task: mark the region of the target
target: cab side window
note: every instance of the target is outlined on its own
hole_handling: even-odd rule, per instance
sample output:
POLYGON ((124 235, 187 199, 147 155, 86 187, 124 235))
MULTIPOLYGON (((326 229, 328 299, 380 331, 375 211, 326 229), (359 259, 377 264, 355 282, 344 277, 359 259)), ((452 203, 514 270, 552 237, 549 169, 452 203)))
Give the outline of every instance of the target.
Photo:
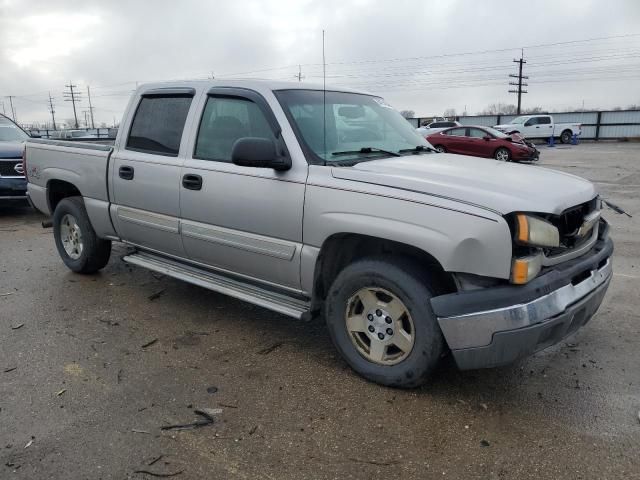
POLYGON ((538 124, 551 124, 551 118, 549 117, 539 117, 538 120, 538 124))
POLYGON ((163 96, 143 96, 138 106, 133 119, 125 149, 167 156, 177 156, 186 120, 191 103, 193 97, 184 95, 174 96, 161 95, 163 96))
POLYGON ((275 137, 269 123, 260 109, 255 103, 248 99, 236 97, 220 97, 210 96, 207 101, 200 124, 193 158, 231 163, 231 154, 234 143, 240 138, 249 137, 267 138, 275 141, 275 137))

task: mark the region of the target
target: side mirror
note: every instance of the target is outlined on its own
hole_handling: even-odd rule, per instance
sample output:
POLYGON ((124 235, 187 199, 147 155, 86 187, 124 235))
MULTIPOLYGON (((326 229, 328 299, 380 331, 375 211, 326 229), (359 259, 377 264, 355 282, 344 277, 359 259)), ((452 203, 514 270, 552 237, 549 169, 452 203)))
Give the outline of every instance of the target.
POLYGON ((277 155, 276 146, 274 141, 266 138, 250 137, 244 137, 236 140, 232 148, 231 157, 232 163, 241 166, 259 168, 272 168, 279 171, 287 170, 291 168, 291 160, 277 155))
POLYGON ((486 141, 488 141, 492 139, 493 138, 489 135, 486 135, 482 138, 486 141))

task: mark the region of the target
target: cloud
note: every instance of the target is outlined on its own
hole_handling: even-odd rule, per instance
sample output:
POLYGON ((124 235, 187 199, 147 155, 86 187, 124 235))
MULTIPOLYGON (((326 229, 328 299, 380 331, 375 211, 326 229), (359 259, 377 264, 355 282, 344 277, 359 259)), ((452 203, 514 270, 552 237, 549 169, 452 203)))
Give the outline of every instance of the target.
MULTIPOLYGON (((640 32, 640 2, 632 0, 616 2, 616 9, 595 0, 497 1, 493 2, 402 0, 387 2, 369 0, 195 1, 157 0, 153 2, 109 1, 32 0, 28 3, 11 0, 0 0, 0 96, 13 95, 19 119, 24 122, 48 120, 48 91, 55 99, 58 118, 69 118, 72 107, 61 98, 64 85, 72 81, 84 91, 91 84, 97 121, 110 123, 120 115, 136 82, 216 76, 225 79, 231 74, 293 80, 300 64, 306 81, 322 81, 322 28, 325 32, 328 80, 382 95, 398 109, 411 109, 422 115, 438 114, 448 107, 476 112, 490 103, 516 101, 508 91, 508 74, 516 72, 512 59, 520 54, 519 47, 640 32), (441 55, 491 50, 491 52, 459 56, 441 55)), ((640 102, 640 36, 594 42, 525 49, 530 86, 523 105, 556 108, 585 103, 587 107, 606 107, 640 102)), ((89 106, 83 101, 80 110, 89 106)))

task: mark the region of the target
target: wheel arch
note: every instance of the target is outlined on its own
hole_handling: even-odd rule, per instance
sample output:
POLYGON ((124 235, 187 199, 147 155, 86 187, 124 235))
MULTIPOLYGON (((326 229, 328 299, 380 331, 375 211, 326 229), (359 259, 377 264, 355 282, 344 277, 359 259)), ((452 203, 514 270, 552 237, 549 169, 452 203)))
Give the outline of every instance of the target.
POLYGON ((452 275, 445 271, 440 261, 430 253, 417 247, 397 241, 358 233, 342 232, 329 236, 323 243, 317 256, 314 267, 312 295, 312 310, 317 311, 325 300, 328 290, 339 273, 349 264, 360 259, 369 257, 382 256, 389 258, 408 258, 420 265, 426 274, 436 278, 438 286, 442 291, 441 293, 450 293, 456 291, 455 282, 452 275))
POLYGON ((57 205, 62 199, 70 197, 78 196, 82 197, 82 194, 75 184, 65 180, 56 179, 52 179, 48 181, 46 186, 47 190, 47 202, 50 212, 53 214, 57 205))

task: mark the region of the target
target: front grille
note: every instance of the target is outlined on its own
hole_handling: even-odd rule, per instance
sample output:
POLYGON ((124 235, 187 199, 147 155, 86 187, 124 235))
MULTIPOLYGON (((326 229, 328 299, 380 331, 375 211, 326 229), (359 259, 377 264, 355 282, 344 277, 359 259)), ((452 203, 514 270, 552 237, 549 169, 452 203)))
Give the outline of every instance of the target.
POLYGON ((545 253, 549 256, 562 253, 569 249, 577 248, 592 239, 590 233, 580 237, 577 234, 583 224, 586 216, 593 212, 597 207, 598 201, 597 197, 592 200, 568 209, 563 212, 560 216, 548 219, 558 228, 560 235, 560 247, 550 249, 545 253))
POLYGON ((8 160, 0 160, 0 176, 9 177, 23 177, 24 175, 18 173, 15 169, 15 165, 21 165, 22 161, 21 159, 12 159, 8 160))

